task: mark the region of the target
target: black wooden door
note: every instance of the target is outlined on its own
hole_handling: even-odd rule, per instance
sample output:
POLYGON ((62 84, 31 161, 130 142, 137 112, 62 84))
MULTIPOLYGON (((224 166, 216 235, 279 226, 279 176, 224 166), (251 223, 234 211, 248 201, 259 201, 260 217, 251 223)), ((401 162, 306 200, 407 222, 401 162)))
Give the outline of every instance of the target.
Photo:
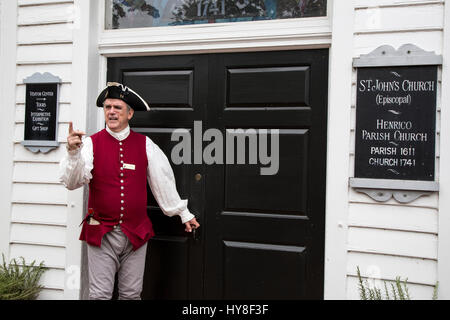
POLYGON ((147 258, 143 298, 188 299, 319 299, 323 297, 325 196, 327 88, 328 50, 291 51, 150 57, 114 58, 108 59, 108 80, 122 82, 139 92, 150 104, 151 112, 136 112, 131 124, 134 130, 148 135, 163 149, 170 161, 172 149, 179 141, 171 141, 171 135, 177 127, 187 129, 191 137, 191 164, 172 165, 181 197, 189 200, 189 207, 202 225, 195 237, 186 234, 178 218, 166 218, 158 208, 154 199, 149 195, 149 214, 154 224, 157 236, 150 241, 147 258), (203 151, 215 143, 219 133, 222 140, 222 153, 212 152, 217 163, 205 162, 203 151), (202 139, 202 133, 214 128, 215 138, 202 139), (228 157, 233 149, 234 158, 228 157))

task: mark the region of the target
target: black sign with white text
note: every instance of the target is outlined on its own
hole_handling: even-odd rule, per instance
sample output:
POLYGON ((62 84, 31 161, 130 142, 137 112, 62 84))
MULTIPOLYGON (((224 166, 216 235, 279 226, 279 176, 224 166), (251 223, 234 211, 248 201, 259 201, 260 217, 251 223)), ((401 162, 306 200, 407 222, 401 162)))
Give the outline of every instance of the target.
POLYGON ((437 72, 437 66, 407 66, 403 67, 371 67, 357 68, 357 80, 355 148, 355 178, 369 178, 411 180, 433 181, 435 168, 435 143, 437 72))
POLYGON ((56 141, 57 104, 58 84, 53 83, 41 84, 26 84, 25 126, 24 139, 28 141, 34 140, 45 141, 56 141))

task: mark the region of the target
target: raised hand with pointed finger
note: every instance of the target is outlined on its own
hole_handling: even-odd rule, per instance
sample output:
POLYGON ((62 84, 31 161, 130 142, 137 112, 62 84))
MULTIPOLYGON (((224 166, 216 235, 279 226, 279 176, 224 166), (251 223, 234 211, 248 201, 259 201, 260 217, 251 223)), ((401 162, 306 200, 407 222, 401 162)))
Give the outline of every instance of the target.
POLYGON ((82 136, 86 134, 83 131, 73 130, 73 123, 69 121, 69 133, 67 139, 68 146, 67 147, 69 151, 75 150, 81 147, 82 141, 82 136))

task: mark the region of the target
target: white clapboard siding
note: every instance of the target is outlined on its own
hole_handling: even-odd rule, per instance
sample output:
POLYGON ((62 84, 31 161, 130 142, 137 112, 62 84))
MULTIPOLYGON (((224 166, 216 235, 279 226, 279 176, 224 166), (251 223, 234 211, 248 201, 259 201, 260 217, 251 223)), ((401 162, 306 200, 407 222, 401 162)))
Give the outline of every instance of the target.
POLYGON ((349 212, 348 225, 360 227, 382 228, 394 230, 400 230, 438 234, 438 215, 436 209, 423 208, 397 205, 398 206, 389 205, 369 204, 351 203, 349 206, 349 212))
POLYGON ((32 25, 49 23, 72 22, 73 18, 74 9, 72 3, 56 3, 52 4, 35 6, 25 6, 19 7, 18 12, 18 26, 28 25, 32 25))
MULTIPOLYGON (((15 114, 15 123, 24 123, 25 119, 25 104, 18 104, 16 105, 15 114)), ((17 94, 16 96, 16 101, 17 99, 17 94)))
POLYGON ((65 271, 62 269, 58 269, 48 268, 44 273, 41 278, 41 282, 44 286, 52 288, 59 288, 63 289, 64 288, 65 278, 65 271))
MULTIPOLYGON (((58 134, 57 141, 61 143, 66 142, 67 138, 68 128, 68 124, 61 124, 60 122, 58 129, 58 134)), ((15 129, 14 142, 20 142, 24 140, 24 123, 18 123, 20 124, 16 124, 15 129)))
MULTIPOLYGON (((63 83, 60 85, 59 92, 59 102, 63 102, 66 103, 71 101, 71 84, 63 83)), ((25 100, 26 86, 25 84, 21 84, 16 86, 16 103, 19 104, 25 104, 25 100)), ((58 74, 54 74, 52 75, 59 76, 58 74)), ((68 66, 72 66, 69 63, 68 66)), ((32 75, 31 73, 30 76, 32 75)))
POLYGON ((71 43, 72 43, 73 37, 72 31, 73 25, 72 23, 62 23, 58 24, 41 25, 31 26, 23 26, 18 28, 18 44, 21 45, 44 44, 71 43))
MULTIPOLYGON (((61 103, 60 101, 59 105, 58 114, 58 121, 59 123, 64 122, 68 122, 71 120, 71 116, 70 111, 71 105, 68 103, 61 103)), ((25 117, 25 104, 18 104, 16 107, 15 122, 18 123, 24 123, 25 117)))
POLYGON ((352 227, 348 227, 348 251, 393 255, 431 259, 437 259, 437 236, 433 234, 414 232, 409 232, 379 229, 352 227))
MULTIPOLYGON (((411 300, 430 300, 433 298, 434 286, 416 284, 414 283, 408 283, 407 286, 408 290, 411 300)), ((347 294, 347 299, 352 300, 360 300, 359 289, 359 281, 357 277, 351 276, 347 278, 347 288, 346 286, 347 294)), ((383 298, 384 296, 384 282, 380 281, 376 283, 376 287, 382 290, 383 298)), ((390 300, 394 300, 392 293, 391 284, 392 282, 386 281, 390 296, 390 300)), ((406 280, 402 278, 401 281, 406 280)))
POLYGON ((50 268, 64 269, 66 256, 65 255, 65 248, 38 245, 28 244, 20 244, 12 243, 10 246, 10 257, 13 258, 24 257, 27 264, 30 264, 33 260, 38 264, 42 261, 44 262, 44 266, 50 268))
MULTIPOLYGON (((65 280, 65 270, 61 269, 58 269, 48 268, 43 274, 40 280, 40 283, 44 288, 51 289, 51 291, 59 291, 63 292, 64 288, 65 280)), ((41 292, 40 298, 41 300, 45 296, 41 292)))
POLYGON ((34 153, 30 151, 23 146, 18 142, 14 146, 14 161, 18 161, 21 162, 25 161, 30 162, 59 163, 66 151, 64 145, 60 145, 60 147, 52 150, 47 153, 34 153))
POLYGON ((61 78, 62 82, 71 82, 71 74, 72 68, 71 64, 51 64, 47 65, 19 65, 17 68, 17 84, 23 84, 23 80, 37 72, 43 73, 48 72, 52 74, 61 78))
POLYGON ((64 292, 62 289, 56 290, 58 289, 43 289, 40 294, 37 300, 63 300, 64 298, 64 292))
POLYGON ((73 119, 72 116, 70 109, 71 111, 71 104, 69 103, 62 103, 60 102, 59 106, 59 110, 58 121, 61 123, 65 122, 67 123, 73 119))
POLYGON ((64 299, 65 279, 67 229, 66 228, 68 211, 67 202, 68 192, 58 180, 59 162, 66 152, 65 147, 68 125, 70 118, 72 95, 73 23, 77 13, 73 0, 17 0, 18 8, 17 17, 16 100, 14 138, 14 153, 13 182, 11 198, 10 258, 24 256, 28 264, 35 259, 38 263, 43 260, 47 269, 40 281, 44 288, 38 299, 45 300, 64 299), (49 72, 63 80, 59 90, 58 133, 57 140, 61 143, 60 147, 47 153, 33 153, 20 144, 23 138, 25 111, 25 87, 23 80, 37 72, 49 72))
POLYGON ((43 184, 21 183, 13 183, 12 192, 12 201, 15 203, 29 203, 52 204, 67 204, 67 191, 61 183, 61 185, 53 184, 43 184))
POLYGON ((58 170, 59 172, 59 167, 58 163, 47 163, 25 162, 15 162, 13 172, 13 182, 36 183, 59 183, 59 178, 58 170))
POLYGON ((44 245, 61 247, 65 247, 65 235, 66 229, 65 227, 57 226, 42 225, 21 223, 12 223, 10 231, 11 243, 26 244, 37 244, 44 245))
POLYGON ((11 222, 17 222, 35 224, 44 224, 53 225, 66 226, 67 218, 67 205, 57 205, 35 204, 30 204, 14 203, 12 206, 11 222))
POLYGON ((54 44, 52 45, 38 45, 22 46, 18 46, 17 51, 17 64, 43 63, 63 61, 72 61, 72 44, 54 44))
POLYGON ((368 277, 377 279, 390 280, 394 281, 398 276, 402 279, 408 279, 408 282, 420 284, 435 285, 437 281, 437 276, 436 272, 437 266, 437 262, 432 260, 406 257, 395 257, 384 255, 378 255, 355 252, 350 252, 348 255, 347 266, 347 273, 348 275, 357 277, 357 269, 359 266, 361 277, 368 277))
POLYGON ((432 5, 396 7, 378 8, 363 9, 363 10, 355 10, 355 18, 354 27, 356 32, 368 32, 390 30, 409 30, 434 29, 438 29, 443 27, 443 4, 434 4, 432 5))

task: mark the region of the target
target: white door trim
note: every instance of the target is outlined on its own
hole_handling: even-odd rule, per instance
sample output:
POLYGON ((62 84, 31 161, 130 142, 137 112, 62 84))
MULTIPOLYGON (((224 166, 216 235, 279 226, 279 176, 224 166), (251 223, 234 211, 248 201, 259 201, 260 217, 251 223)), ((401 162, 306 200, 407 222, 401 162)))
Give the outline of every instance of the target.
MULTIPOLYGON (((242 22, 205 24, 178 26, 139 28, 114 30, 104 30, 105 1, 99 1, 99 53, 106 56, 124 56, 147 55, 188 54, 219 52, 226 52, 291 49, 296 48, 319 48, 328 47, 331 43, 331 34, 329 13, 326 17, 303 18, 242 22)), ((328 0, 328 10, 334 0, 328 0)))
POLYGON ((353 33, 353 24, 354 6, 353 1, 334 1, 332 17, 332 28, 333 36, 330 53, 328 100, 327 165, 326 208, 325 246, 325 260, 324 299, 346 299, 347 267, 347 228, 349 204, 349 187, 348 183, 349 171, 350 137, 351 127, 350 118, 351 110, 353 33))

